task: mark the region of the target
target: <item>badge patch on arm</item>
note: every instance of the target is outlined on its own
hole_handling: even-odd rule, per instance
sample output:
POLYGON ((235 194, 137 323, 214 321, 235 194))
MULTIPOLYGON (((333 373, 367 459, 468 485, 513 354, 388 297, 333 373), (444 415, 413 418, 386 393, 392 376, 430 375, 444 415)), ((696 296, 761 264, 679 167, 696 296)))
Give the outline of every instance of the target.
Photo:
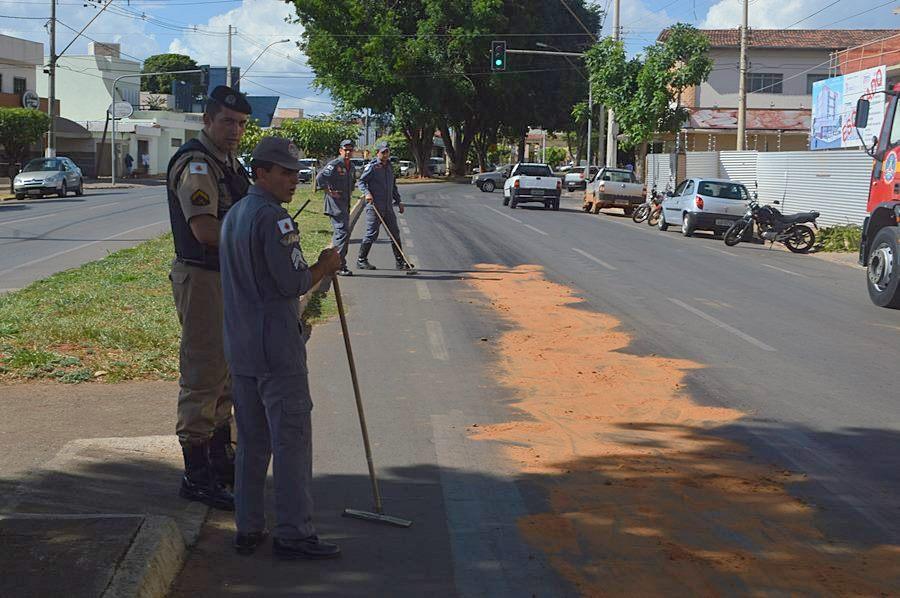
POLYGON ((299 247, 295 247, 291 253, 291 258, 293 266, 295 270, 304 270, 308 268, 308 265, 299 247))
POLYGON ((292 232, 283 235, 280 240, 280 243, 284 246, 290 246, 294 244, 299 244, 300 238, 299 234, 292 232))
POLYGON ((208 206, 210 203, 210 199, 208 194, 205 191, 197 189, 191 196, 191 203, 193 206, 202 207, 208 206))
POLYGON ((191 162, 189 165, 189 174, 208 175, 208 167, 206 163, 202 162, 191 162))
POLYGON ((277 223, 279 230, 279 232, 283 235, 294 232, 294 221, 290 218, 283 218, 285 219, 278 220, 277 223))

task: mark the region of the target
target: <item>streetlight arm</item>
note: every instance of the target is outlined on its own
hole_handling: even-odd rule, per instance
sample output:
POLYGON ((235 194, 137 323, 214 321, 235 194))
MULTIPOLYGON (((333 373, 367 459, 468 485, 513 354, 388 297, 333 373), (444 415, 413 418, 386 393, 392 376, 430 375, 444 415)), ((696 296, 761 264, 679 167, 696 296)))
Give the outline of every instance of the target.
POLYGON ((264 48, 254 59, 246 69, 242 72, 240 77, 238 77, 237 82, 246 75, 260 58, 273 46, 277 44, 290 42, 290 39, 283 39, 271 43, 264 48))

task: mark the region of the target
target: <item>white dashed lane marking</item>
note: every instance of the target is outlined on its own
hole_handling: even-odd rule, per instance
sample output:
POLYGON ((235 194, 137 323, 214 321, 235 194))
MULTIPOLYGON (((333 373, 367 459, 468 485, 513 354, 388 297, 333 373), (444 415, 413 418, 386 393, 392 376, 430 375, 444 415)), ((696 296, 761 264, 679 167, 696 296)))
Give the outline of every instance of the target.
POLYGON ((416 284, 417 293, 420 300, 427 301, 431 300, 431 295, 428 287, 425 281, 418 280, 415 284, 416 284))
POLYGON ((775 352, 776 349, 765 343, 729 325, 706 313, 675 298, 667 298, 673 303, 683 308, 697 316, 717 326, 759 348, 766 351, 775 352))
POLYGON ((426 321, 426 328, 430 349, 433 356, 436 360, 447 361, 449 358, 445 343, 441 324, 437 321, 429 321, 426 321))
POLYGON ((614 271, 618 269, 616 267, 580 249, 576 248, 572 248, 575 252, 608 269, 614 271))
POLYGON ((761 264, 765 267, 785 273, 794 276, 804 278, 810 278, 803 274, 795 272, 775 266, 768 264, 761 264))

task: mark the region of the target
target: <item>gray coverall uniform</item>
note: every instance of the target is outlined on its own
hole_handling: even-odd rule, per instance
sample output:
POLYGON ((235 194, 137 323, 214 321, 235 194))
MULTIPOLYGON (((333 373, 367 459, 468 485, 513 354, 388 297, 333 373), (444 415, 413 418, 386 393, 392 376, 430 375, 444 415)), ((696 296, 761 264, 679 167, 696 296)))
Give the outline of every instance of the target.
MULTIPOLYGON (((378 239, 381 223, 373 209, 376 208, 384 220, 386 225, 396 241, 402 246, 399 229, 393 207, 401 203, 401 198, 395 180, 391 164, 383 164, 376 158, 366 166, 358 182, 358 187, 364 195, 372 194, 374 206, 367 203, 365 216, 366 230, 360 250, 360 259, 365 259, 372 244, 378 239)), ((401 264, 405 262, 398 247, 391 243, 396 263, 401 264)))
POLYGON ((235 418, 240 441, 237 446, 235 500, 236 522, 239 534, 265 530, 264 489, 270 457, 274 468, 276 523, 272 535, 284 539, 301 539, 313 535, 311 486, 312 478, 311 414, 312 404, 309 390, 305 343, 300 330, 298 297, 311 289, 312 276, 299 244, 299 232, 296 224, 276 198, 254 185, 245 198, 232 207, 222 225, 220 255, 224 310, 224 349, 232 376, 235 418))
POLYGON ((316 183, 318 187, 325 189, 324 206, 323 212, 330 217, 333 229, 333 236, 332 245, 339 251, 342 262, 342 267, 346 268, 346 256, 349 244, 350 229, 349 224, 351 195, 355 185, 354 166, 343 158, 338 157, 327 164, 319 173, 316 178, 316 183))

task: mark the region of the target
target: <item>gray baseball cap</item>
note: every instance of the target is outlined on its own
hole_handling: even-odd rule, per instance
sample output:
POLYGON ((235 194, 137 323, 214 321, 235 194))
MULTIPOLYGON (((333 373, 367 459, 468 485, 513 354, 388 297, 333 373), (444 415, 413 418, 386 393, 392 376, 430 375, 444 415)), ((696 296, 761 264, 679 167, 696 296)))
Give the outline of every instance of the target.
POLYGON ((388 142, 387 141, 383 141, 376 145, 376 151, 380 153, 381 152, 385 150, 390 150, 390 147, 388 142))
POLYGON ((253 150, 251 155, 251 159, 260 161, 269 162, 279 165, 286 169, 298 171, 302 168, 299 159, 299 152, 297 148, 291 140, 278 137, 264 137, 253 150))
POLYGON ((349 139, 345 139, 340 143, 340 147, 352 146, 355 147, 355 143, 351 140, 349 139))

